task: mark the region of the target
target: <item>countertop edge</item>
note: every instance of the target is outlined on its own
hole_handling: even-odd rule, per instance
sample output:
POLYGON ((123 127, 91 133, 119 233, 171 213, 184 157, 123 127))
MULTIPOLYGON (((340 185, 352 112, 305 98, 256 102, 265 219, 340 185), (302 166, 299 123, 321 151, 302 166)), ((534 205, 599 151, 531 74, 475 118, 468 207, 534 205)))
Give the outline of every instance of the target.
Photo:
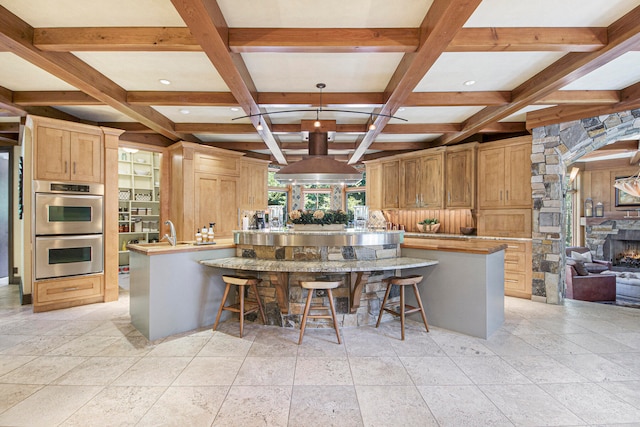
MULTIPOLYGON (((508 245, 503 243, 498 243, 490 244, 490 242, 473 242, 473 246, 463 247, 447 242, 447 239, 428 239, 410 239, 401 244, 401 248, 444 251, 487 255, 507 249, 508 245)), ((462 243, 470 243, 469 241, 459 242, 462 243)))

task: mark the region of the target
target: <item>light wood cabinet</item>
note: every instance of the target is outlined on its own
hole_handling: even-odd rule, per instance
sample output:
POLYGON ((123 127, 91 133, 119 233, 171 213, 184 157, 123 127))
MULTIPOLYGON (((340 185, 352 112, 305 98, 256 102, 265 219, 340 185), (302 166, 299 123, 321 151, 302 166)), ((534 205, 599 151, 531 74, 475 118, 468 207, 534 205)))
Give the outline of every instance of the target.
POLYGON ((445 208, 458 208, 475 209, 476 180, 476 161, 477 143, 470 143, 447 148, 445 159, 445 208))
POLYGON ((230 238, 233 230, 238 228, 238 216, 240 161, 243 154, 232 151, 185 142, 178 142, 168 148, 170 167, 170 187, 169 218, 174 223, 178 240, 194 240, 196 229, 215 221, 215 238, 230 238))
POLYGON ((372 210, 377 210, 382 209, 382 165, 379 163, 366 163, 366 196, 367 206, 372 210))
POLYGON ((268 204, 268 161, 253 159, 241 159, 239 167, 240 169, 240 178, 238 184, 238 202, 239 208, 249 210, 265 210, 268 204))
POLYGON ((399 208, 399 161, 397 160, 388 161, 382 162, 382 209, 399 208))
POLYGON ((479 236, 513 237, 524 238, 530 238, 532 231, 532 213, 531 209, 496 209, 490 210, 486 209, 484 210, 478 210, 477 217, 477 229, 479 236))
POLYGON ((237 207, 236 198, 238 186, 238 178, 229 176, 203 173, 199 172, 195 174, 195 196, 194 200, 195 216, 195 223, 196 227, 193 228, 193 235, 196 231, 196 228, 205 226, 212 222, 215 222, 216 237, 231 237, 233 229, 237 229, 237 207))
POLYGON ((505 295, 523 298, 531 298, 532 286, 532 244, 530 240, 522 241, 504 240, 506 241, 498 241, 507 245, 504 257, 505 295))
POLYGON ((400 197, 399 208, 420 208, 439 209, 443 207, 444 185, 444 151, 439 151, 417 157, 402 159, 400 161, 400 184, 399 191, 400 197))
POLYGON ((479 188, 478 205, 479 209, 513 208, 530 208, 532 204, 530 177, 531 173, 531 141, 529 137, 484 144, 478 149, 478 174, 479 188))
POLYGON ((99 183, 103 182, 103 142, 102 133, 98 128, 92 133, 89 129, 85 132, 73 131, 52 127, 39 125, 37 129, 35 152, 36 165, 35 174, 35 179, 46 180, 88 182, 94 182, 99 183))
POLYGON ((103 274, 98 275, 86 275, 74 277, 67 277, 60 279, 52 279, 36 281, 34 284, 34 312, 39 312, 98 302, 102 302, 104 293, 103 286, 103 274))

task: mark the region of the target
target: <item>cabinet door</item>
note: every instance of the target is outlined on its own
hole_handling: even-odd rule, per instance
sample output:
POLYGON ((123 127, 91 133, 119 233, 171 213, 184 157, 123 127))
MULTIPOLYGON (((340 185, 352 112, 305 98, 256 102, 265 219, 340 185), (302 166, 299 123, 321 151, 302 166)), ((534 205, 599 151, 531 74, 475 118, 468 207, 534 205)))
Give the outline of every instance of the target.
POLYGON ((90 134, 75 132, 70 132, 70 164, 71 180, 86 182, 102 182, 102 139, 100 135, 90 134))
POLYGON ((475 186, 475 169, 474 165, 475 157, 475 152, 471 149, 456 151, 446 153, 446 207, 451 208, 466 208, 473 209, 475 186))
POLYGON ((251 172, 252 166, 249 162, 241 161, 239 167, 240 172, 239 181, 238 204, 239 208, 244 209, 252 209, 251 196, 252 174, 251 172))
POLYGON ((419 206, 419 186, 421 177, 420 168, 420 158, 414 158, 412 159, 404 159, 400 161, 400 184, 399 188, 400 194, 400 199, 399 203, 400 208, 414 208, 419 206))
POLYGON ((382 208, 382 165, 378 163, 376 164, 366 164, 366 198, 369 209, 374 210, 378 210, 382 208))
POLYGON ((382 177, 383 199, 383 209, 390 208, 398 208, 399 204, 399 196, 398 192, 399 178, 399 161, 390 161, 382 163, 382 177))
MULTIPOLYGON (((502 207, 506 198, 504 185, 505 179, 505 151, 503 147, 498 148, 479 150, 478 156, 478 176, 479 182, 478 199, 478 204, 480 209, 502 207)), ((526 172, 530 174, 530 167, 526 172)))
MULTIPOLYGON (((195 227, 202 227, 212 222, 216 223, 215 229, 217 237, 230 237, 232 230, 237 229, 237 206, 236 195, 238 178, 209 174, 196 173, 195 180, 195 227)), ((186 235, 189 235, 189 230, 186 230, 186 235)), ((195 229, 190 233, 195 233, 195 229)))
POLYGON ((35 150, 36 164, 36 171, 35 175, 36 179, 47 180, 61 180, 68 181, 70 178, 70 132, 62 130, 39 126, 37 129, 37 137, 35 150))
POLYGON ((268 186, 267 182, 268 178, 268 167, 264 164, 254 164, 251 169, 252 177, 252 184, 251 188, 252 196, 252 202, 254 209, 265 209, 268 204, 268 186))
POLYGON ((444 176, 443 172, 444 162, 444 152, 432 155, 424 156, 421 161, 420 170, 420 181, 419 190, 420 207, 425 207, 431 209, 443 209, 444 185, 444 176))
POLYGON ((532 203, 531 180, 531 145, 527 144, 522 144, 518 145, 505 147, 505 194, 506 204, 510 207, 531 207, 532 203))

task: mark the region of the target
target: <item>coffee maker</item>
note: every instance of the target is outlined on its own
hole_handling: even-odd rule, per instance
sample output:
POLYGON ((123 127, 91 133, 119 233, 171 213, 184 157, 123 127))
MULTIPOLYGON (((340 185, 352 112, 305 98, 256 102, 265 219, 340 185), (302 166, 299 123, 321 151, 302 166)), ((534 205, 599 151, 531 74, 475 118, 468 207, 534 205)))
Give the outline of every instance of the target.
POLYGON ((254 215, 256 227, 256 229, 264 229, 265 227, 265 215, 264 211, 257 211, 254 215))

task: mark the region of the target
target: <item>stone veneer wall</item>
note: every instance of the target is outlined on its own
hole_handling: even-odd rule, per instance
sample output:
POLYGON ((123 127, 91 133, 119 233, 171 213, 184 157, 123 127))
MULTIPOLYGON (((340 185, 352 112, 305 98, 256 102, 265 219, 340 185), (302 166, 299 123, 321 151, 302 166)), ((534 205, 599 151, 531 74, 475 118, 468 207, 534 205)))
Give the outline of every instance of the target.
MULTIPOLYGON (((271 273, 256 273, 262 281, 257 288, 264 305, 267 324, 281 326, 299 328, 306 300, 307 293, 298 285, 299 281, 308 280, 320 280, 342 281, 341 285, 333 291, 338 322, 341 327, 360 326, 376 324, 386 286, 382 281, 386 277, 391 276, 393 272, 374 272, 370 276, 363 290, 359 307, 355 313, 350 313, 350 282, 356 279, 348 276, 352 273, 289 273, 289 313, 282 315, 277 300, 275 287, 271 283, 271 273)), ((359 259, 366 260, 395 258, 401 256, 400 244, 388 244, 362 247, 327 247, 284 247, 241 245, 236 246, 236 257, 255 258, 270 260, 338 261, 359 259)), ((328 319, 310 319, 306 327, 333 327, 328 319)), ((317 290, 314 304, 328 305, 326 293, 317 290)), ((391 293, 389 301, 393 302, 398 299, 399 291, 395 286, 391 293)), ((388 320, 394 316, 384 312, 383 321, 388 320)), ((246 316, 250 320, 255 320, 257 314, 246 316)), ((254 297, 249 290, 249 298, 254 297)))
POLYGON ((614 142, 626 136, 637 135, 640 131, 640 109, 628 111, 542 127, 533 129, 532 163, 533 229, 532 233, 533 251, 533 268, 532 299, 542 299, 549 303, 557 304, 562 302, 564 294, 564 267, 565 238, 563 225, 565 216, 563 199, 565 194, 564 181, 566 167, 584 155, 609 143, 614 142))

